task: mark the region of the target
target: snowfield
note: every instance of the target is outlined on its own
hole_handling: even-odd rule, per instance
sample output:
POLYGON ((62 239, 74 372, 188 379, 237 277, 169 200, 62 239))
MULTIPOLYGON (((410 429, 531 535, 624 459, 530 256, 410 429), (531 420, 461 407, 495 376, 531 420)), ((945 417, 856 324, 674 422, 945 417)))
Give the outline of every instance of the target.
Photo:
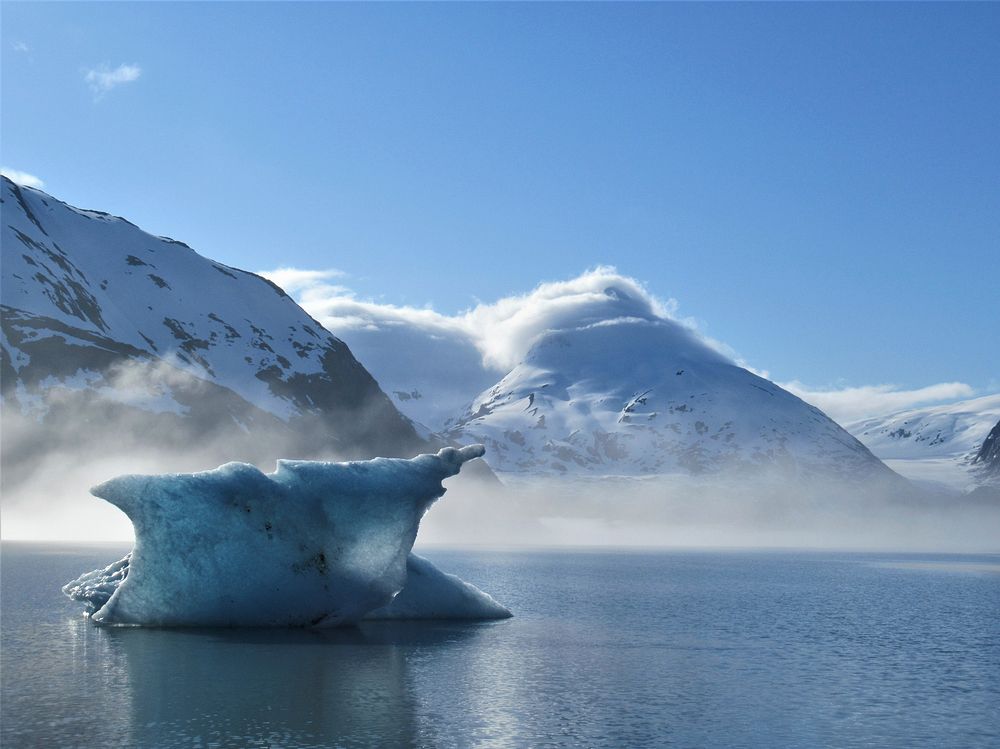
POLYGON ((907 410, 883 417, 865 419, 846 425, 847 429, 898 473, 912 480, 935 486, 942 486, 963 492, 981 483, 982 477, 974 460, 987 437, 1000 420, 1000 395, 990 395, 955 403, 907 410))

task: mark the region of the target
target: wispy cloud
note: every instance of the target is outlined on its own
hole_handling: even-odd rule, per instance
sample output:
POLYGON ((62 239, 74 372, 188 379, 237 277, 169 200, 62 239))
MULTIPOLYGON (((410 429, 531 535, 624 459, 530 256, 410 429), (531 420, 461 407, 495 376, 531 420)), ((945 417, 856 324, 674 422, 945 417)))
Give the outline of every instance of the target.
POLYGON ((387 392, 421 392, 410 405, 416 418, 436 428, 463 411, 472 397, 494 384, 522 360, 539 336, 554 330, 568 330, 615 321, 656 321, 686 329, 686 324, 673 318, 675 302, 654 297, 639 282, 617 273, 613 267, 598 267, 566 281, 543 283, 524 294, 505 297, 490 303, 483 302, 456 314, 443 314, 432 308, 388 304, 359 297, 350 289, 338 284, 339 274, 287 268, 261 273, 290 292, 308 313, 346 343, 387 392))
POLYGON ((347 293, 346 288, 328 283, 333 279, 345 276, 344 272, 336 269, 314 270, 306 270, 288 267, 282 267, 274 270, 260 272, 260 274, 272 281, 290 294, 298 294, 307 291, 314 293, 332 294, 347 293))
POLYGON ((31 49, 29 45, 22 41, 16 41, 12 43, 12 48, 15 52, 26 53, 30 53, 31 49))
POLYGON ((106 64, 84 71, 84 79, 97 99, 119 85, 136 81, 142 74, 141 68, 135 64, 122 64, 115 68, 111 68, 106 64))
POLYGON ((0 170, 1 174, 16 183, 23 186, 31 187, 40 189, 44 187, 44 181, 38 177, 29 173, 3 166, 0 170))
MULTIPOLYGON (((285 268, 261 273, 295 296, 304 308, 337 335, 359 329, 372 331, 385 328, 411 327, 414 335, 449 336, 479 350, 486 366, 505 372, 519 363, 538 336, 549 331, 579 327, 613 319, 668 320, 689 328, 689 322, 676 319, 676 301, 658 299, 635 279, 619 274, 614 267, 600 266, 567 281, 542 283, 526 294, 506 297, 491 303, 483 303, 456 315, 444 315, 428 307, 399 306, 358 299, 350 289, 329 283, 337 272, 285 268)), ((715 342, 702 338, 707 346, 716 348, 715 342)))
POLYGON ((913 407, 946 402, 957 399, 970 397, 976 393, 970 385, 960 382, 946 382, 908 390, 887 384, 831 389, 811 388, 797 381, 778 383, 784 388, 809 403, 819 408, 836 421, 843 425, 863 419, 878 416, 884 416, 913 407))

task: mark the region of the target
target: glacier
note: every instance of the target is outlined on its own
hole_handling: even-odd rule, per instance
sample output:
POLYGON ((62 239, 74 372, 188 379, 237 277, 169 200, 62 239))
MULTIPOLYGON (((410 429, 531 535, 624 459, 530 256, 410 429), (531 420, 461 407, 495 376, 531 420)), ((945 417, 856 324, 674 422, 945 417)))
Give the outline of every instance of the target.
POLYGON ((864 444, 891 468, 906 478, 926 488, 948 490, 960 493, 971 491, 989 478, 983 475, 975 458, 1000 418, 1000 393, 956 402, 912 408, 885 415, 856 420, 845 424, 845 429, 864 444))
POLYGON ((94 622, 109 625, 180 626, 305 626, 321 628, 353 624, 364 618, 397 619, 457 618, 462 619, 494 619, 510 617, 510 612, 489 595, 454 576, 443 573, 411 551, 423 513, 446 492, 441 481, 457 474, 464 463, 485 454, 480 444, 405 459, 385 458, 341 463, 279 460, 275 472, 267 475, 251 464, 233 462, 199 474, 123 475, 94 487, 90 492, 123 510, 133 523, 136 537, 132 553, 103 569, 85 573, 62 588, 68 597, 83 601, 94 622))

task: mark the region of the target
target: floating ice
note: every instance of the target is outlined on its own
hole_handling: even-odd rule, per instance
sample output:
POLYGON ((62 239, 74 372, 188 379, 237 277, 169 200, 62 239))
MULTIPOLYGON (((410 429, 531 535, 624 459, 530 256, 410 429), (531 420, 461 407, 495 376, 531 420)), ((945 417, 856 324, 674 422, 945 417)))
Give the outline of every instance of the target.
POLYGON ((249 464, 231 463, 202 473, 117 477, 91 490, 124 511, 133 522, 137 541, 130 555, 104 569, 85 574, 62 589, 73 599, 85 601, 96 623, 159 626, 333 626, 356 622, 370 613, 379 618, 503 618, 511 614, 488 595, 410 553, 423 512, 445 492, 441 480, 458 473, 462 464, 485 453, 482 445, 446 449, 409 460, 380 458, 347 463, 280 461, 274 474, 265 474, 249 464))
POLYGON ((411 552, 407 561, 407 577, 405 587, 385 606, 368 613, 365 619, 465 619, 474 620, 507 618, 511 616, 509 610, 483 591, 453 575, 442 572, 427 560, 411 552))

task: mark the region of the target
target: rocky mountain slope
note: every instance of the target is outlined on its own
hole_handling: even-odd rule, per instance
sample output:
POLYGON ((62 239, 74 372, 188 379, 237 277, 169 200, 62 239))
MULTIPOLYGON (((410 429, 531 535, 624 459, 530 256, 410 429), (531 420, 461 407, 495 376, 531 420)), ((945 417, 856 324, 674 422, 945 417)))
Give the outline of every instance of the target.
POLYGON ((980 449, 972 460, 973 469, 981 471, 983 476, 993 482, 1000 482, 1000 421, 998 421, 984 441, 980 449))
POLYGON ((197 451, 206 468, 223 459, 254 459, 264 462, 279 457, 411 455, 428 447, 412 422, 400 414, 344 343, 325 330, 278 287, 259 276, 206 259, 181 242, 148 234, 124 219, 100 212, 77 209, 34 189, 19 186, 4 177, 2 200, 2 377, 5 483, 34 455, 59 449, 76 451, 129 450, 131 445, 197 451))

